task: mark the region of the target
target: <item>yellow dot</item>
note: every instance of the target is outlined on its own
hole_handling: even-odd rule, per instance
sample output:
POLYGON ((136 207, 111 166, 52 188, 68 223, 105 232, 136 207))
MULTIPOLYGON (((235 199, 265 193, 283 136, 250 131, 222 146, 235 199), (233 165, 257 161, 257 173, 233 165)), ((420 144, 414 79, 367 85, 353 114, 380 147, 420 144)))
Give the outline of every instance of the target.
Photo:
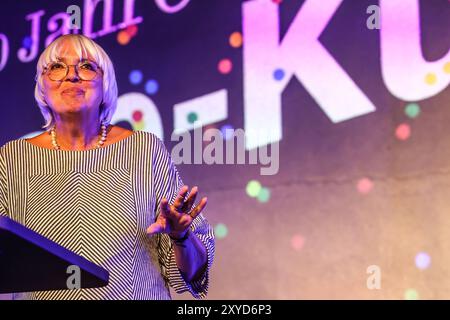
POLYGON ((444 66, 444 72, 450 74, 450 62, 447 62, 444 66))
POLYGON ((139 121, 141 122, 136 122, 132 124, 133 128, 135 131, 144 130, 145 126, 145 125, 144 121, 139 121))
POLYGON ((243 42, 242 36, 240 32, 235 32, 230 35, 229 42, 232 47, 237 48, 242 46, 242 42, 243 42))
POLYGON ((437 82, 437 78, 435 74, 433 73, 428 73, 425 77, 425 82, 430 85, 432 85, 436 83, 437 82))

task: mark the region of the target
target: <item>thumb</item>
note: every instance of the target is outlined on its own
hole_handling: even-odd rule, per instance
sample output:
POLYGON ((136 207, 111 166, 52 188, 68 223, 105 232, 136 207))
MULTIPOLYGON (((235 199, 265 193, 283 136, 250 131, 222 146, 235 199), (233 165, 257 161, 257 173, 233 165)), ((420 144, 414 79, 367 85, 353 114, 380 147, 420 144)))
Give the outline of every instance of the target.
POLYGON ((164 232, 165 227, 165 223, 163 223, 159 218, 158 220, 149 226, 146 231, 148 235, 152 235, 164 232))

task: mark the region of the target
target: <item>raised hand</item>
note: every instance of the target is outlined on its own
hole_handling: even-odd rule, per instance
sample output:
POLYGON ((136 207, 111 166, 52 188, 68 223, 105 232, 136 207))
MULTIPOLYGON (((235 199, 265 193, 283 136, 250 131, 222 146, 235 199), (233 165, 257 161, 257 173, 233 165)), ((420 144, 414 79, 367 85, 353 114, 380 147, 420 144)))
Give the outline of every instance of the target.
POLYGON ((173 205, 169 205, 168 200, 163 198, 160 205, 160 214, 155 222, 148 227, 147 232, 150 235, 161 233, 165 233, 175 239, 183 238, 187 233, 192 222, 203 210, 207 203, 207 198, 203 197, 197 205, 192 208, 198 193, 198 188, 194 186, 186 199, 189 188, 188 186, 184 185, 181 189, 173 205))

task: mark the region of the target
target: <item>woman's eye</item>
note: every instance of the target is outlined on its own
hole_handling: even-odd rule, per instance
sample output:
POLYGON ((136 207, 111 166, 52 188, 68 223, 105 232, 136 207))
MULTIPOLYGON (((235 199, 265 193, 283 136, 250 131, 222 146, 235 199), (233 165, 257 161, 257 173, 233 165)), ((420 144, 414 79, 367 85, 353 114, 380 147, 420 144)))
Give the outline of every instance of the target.
POLYGON ((84 64, 83 62, 80 66, 81 69, 91 70, 95 70, 95 68, 93 64, 86 62, 84 64))
POLYGON ((50 69, 53 70, 57 70, 62 69, 65 67, 61 64, 59 63, 55 63, 51 65, 50 69))

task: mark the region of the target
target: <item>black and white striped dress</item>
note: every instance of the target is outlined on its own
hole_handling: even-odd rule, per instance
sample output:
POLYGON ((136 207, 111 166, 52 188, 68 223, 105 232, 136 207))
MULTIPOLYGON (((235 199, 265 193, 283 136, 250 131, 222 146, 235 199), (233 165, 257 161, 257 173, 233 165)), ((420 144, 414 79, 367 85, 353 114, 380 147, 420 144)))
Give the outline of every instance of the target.
POLYGON ((190 283, 185 282, 176 264, 173 247, 167 234, 148 236, 146 230, 159 214, 159 204, 162 198, 167 198, 173 203, 183 183, 163 143, 154 134, 136 130, 132 135, 122 140, 99 149, 77 151, 48 149, 34 145, 24 139, 10 141, 0 148, 0 213, 7 216, 108 270, 110 274, 109 284, 104 288, 64 290, 27 293, 20 298, 29 299, 170 299, 169 284, 179 293, 190 291, 195 298, 204 298, 207 294, 209 274, 215 251, 213 230, 201 213, 193 222, 191 228, 194 233, 204 244, 207 250, 208 268, 199 279, 190 283))

